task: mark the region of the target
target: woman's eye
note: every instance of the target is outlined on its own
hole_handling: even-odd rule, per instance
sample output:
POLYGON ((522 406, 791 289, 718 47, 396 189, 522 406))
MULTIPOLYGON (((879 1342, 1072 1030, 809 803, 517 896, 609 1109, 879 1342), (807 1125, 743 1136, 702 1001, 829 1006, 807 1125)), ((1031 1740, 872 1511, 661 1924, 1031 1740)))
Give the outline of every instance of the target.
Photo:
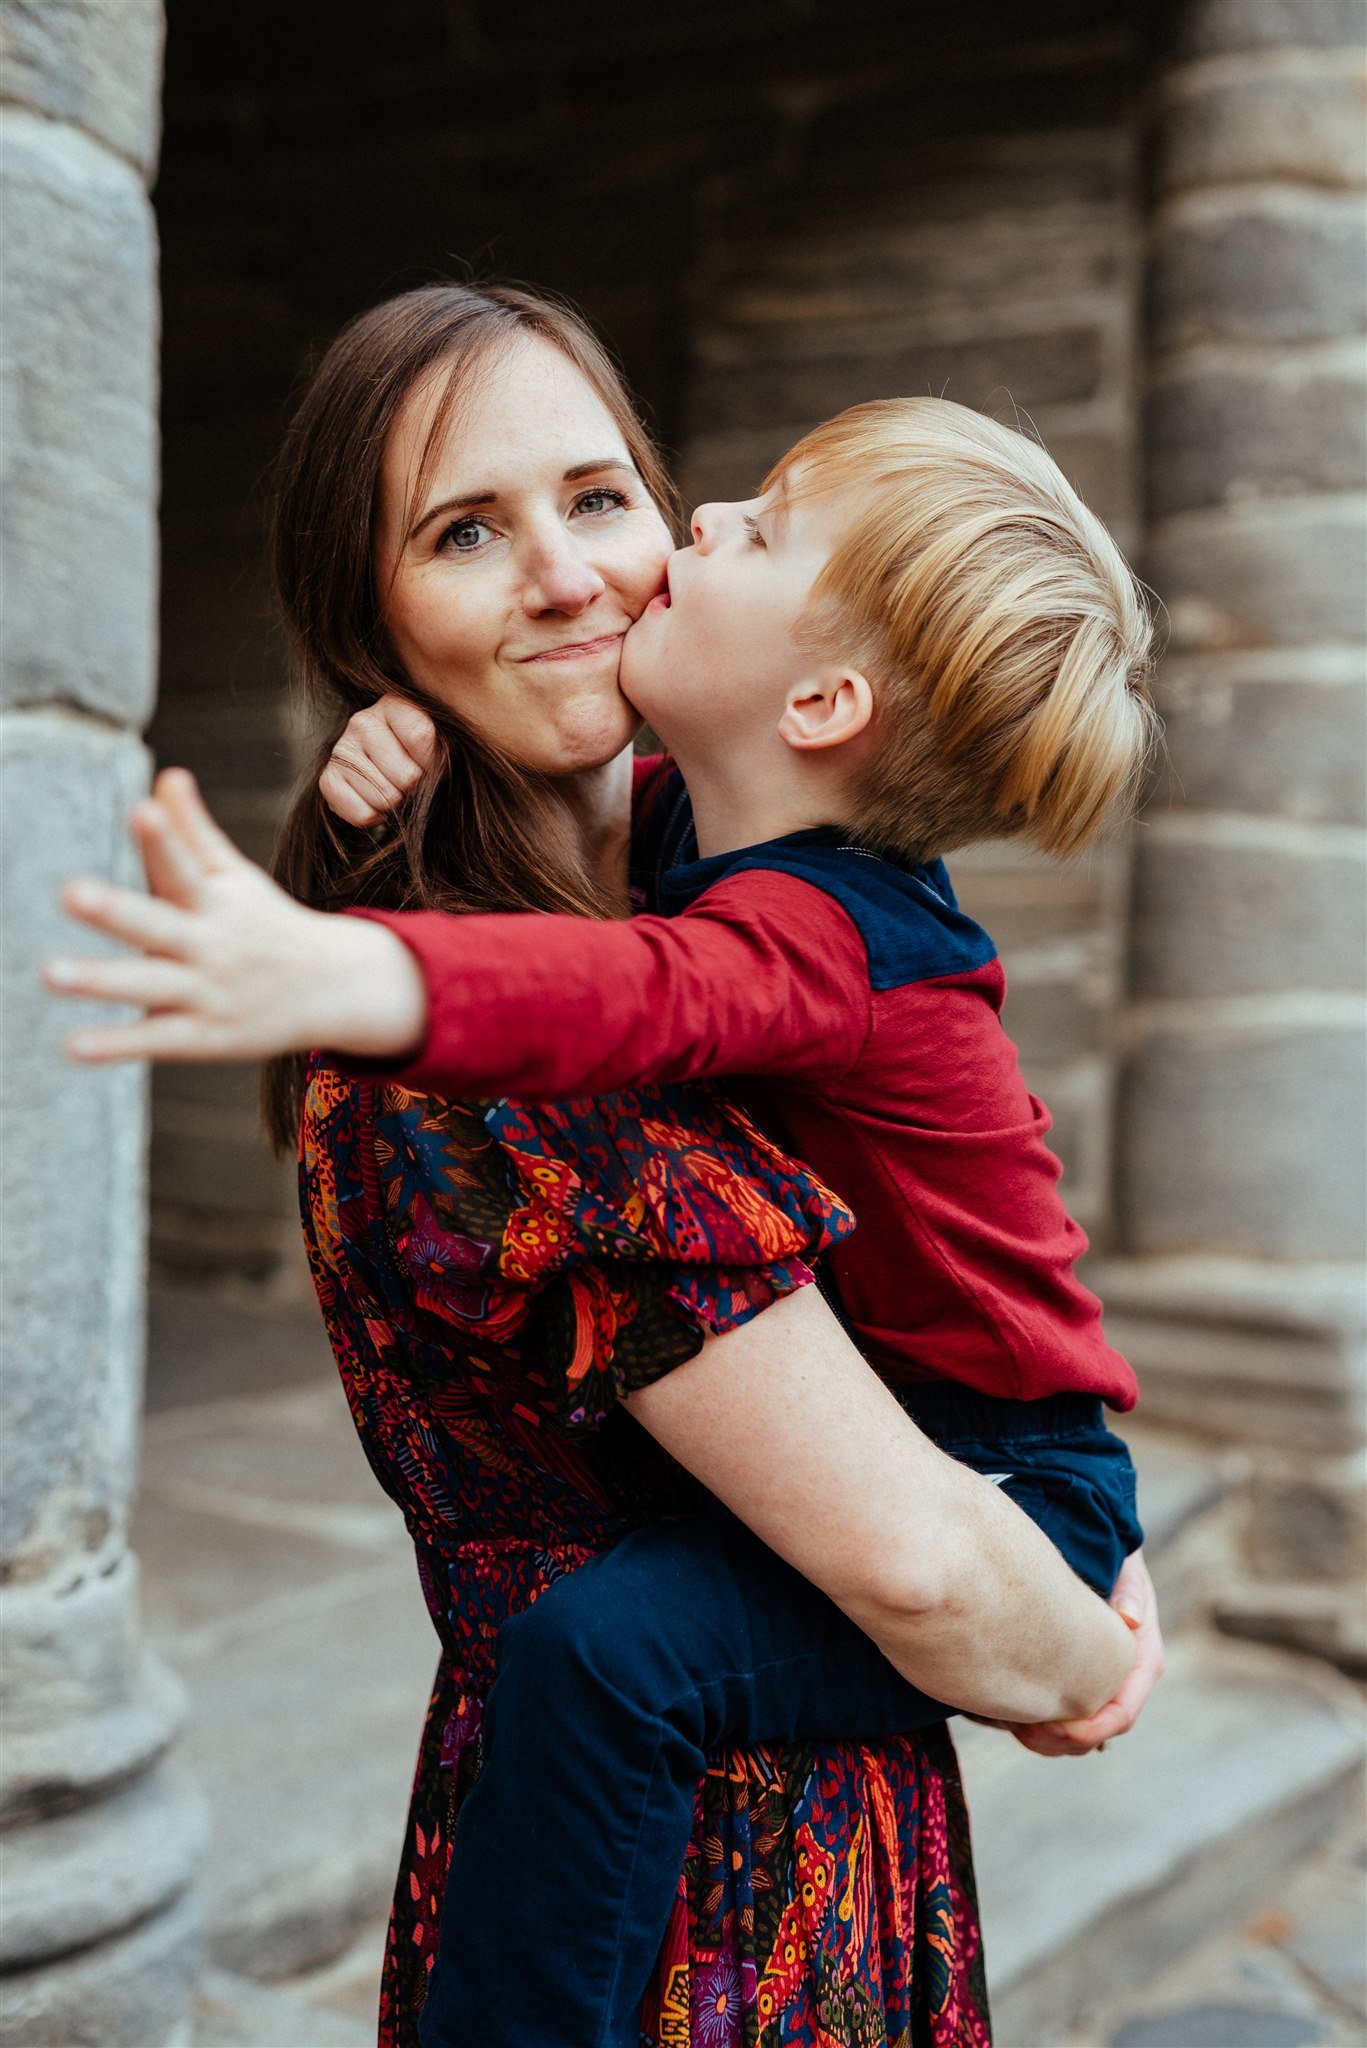
POLYGON ((443 531, 439 545, 444 548, 449 545, 455 552, 473 552, 481 545, 483 540, 491 531, 485 521, 472 517, 455 521, 443 531))
POLYGON ((591 516, 623 508, 628 502, 625 493, 606 487, 599 487, 583 493, 576 501, 576 510, 587 513, 591 516))
POLYGON ((755 519, 745 514, 744 520, 745 528, 751 544, 760 548, 764 548, 766 543, 755 519))

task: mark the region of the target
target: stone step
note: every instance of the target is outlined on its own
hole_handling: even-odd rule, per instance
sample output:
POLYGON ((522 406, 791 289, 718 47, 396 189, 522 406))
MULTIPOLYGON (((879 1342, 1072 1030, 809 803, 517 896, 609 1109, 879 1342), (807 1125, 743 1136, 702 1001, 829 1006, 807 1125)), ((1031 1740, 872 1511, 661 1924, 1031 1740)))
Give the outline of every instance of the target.
POLYGON ((375 2027, 339 2014, 307 2006, 287 1993, 264 1987, 229 1972, 209 1971, 201 1981, 196 2005, 193 2035, 194 2048, 374 2048, 375 2027))
POLYGON ((1365 1744, 1360 1696, 1352 1686, 1283 1656, 1205 1641, 1179 1644, 1135 1731, 1100 1755, 1078 1760, 1039 1759, 996 1732, 964 1725, 959 1740, 971 1809, 998 2048, 1043 2048, 1129 1989, 1143 1984, 1196 1944, 1246 1915, 1339 1820, 1346 1791, 1361 1767, 1365 1744))

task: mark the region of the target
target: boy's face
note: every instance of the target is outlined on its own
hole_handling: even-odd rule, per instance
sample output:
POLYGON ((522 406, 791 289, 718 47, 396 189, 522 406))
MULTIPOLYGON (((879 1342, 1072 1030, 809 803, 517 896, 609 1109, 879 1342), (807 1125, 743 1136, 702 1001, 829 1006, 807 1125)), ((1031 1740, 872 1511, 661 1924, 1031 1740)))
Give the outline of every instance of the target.
POLYGON ((799 642, 798 631, 814 585, 831 552, 839 530, 839 503, 833 495, 793 500, 776 491, 758 500, 700 505, 692 518, 693 545, 674 552, 665 567, 669 586, 648 607, 624 639, 620 680, 623 691, 674 752, 707 753, 756 727, 776 724, 790 691, 814 670, 819 658, 799 642))

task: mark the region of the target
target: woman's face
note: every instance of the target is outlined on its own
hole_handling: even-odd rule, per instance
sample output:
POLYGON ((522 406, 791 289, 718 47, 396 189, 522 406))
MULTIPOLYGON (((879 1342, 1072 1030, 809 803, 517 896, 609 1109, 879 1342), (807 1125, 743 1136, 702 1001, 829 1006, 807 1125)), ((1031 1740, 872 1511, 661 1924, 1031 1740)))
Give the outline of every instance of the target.
POLYGON ((530 336, 484 368, 453 410, 418 500, 413 491, 445 378, 439 370, 413 390, 393 430, 383 460, 376 551, 377 586, 392 647, 412 681, 526 768, 558 776, 601 766, 627 746, 640 721, 617 687, 622 636, 661 587, 671 538, 608 409, 576 367, 551 346, 530 336))

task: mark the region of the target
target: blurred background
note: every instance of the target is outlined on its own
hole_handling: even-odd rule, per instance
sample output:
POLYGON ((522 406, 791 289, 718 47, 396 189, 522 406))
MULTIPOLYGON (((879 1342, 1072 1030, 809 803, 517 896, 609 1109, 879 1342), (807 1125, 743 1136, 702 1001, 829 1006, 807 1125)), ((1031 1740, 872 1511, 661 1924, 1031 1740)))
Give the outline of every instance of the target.
POLYGON ((299 756, 262 558, 267 472, 310 361, 355 310, 432 276, 515 279, 571 297, 612 345, 670 453, 687 500, 749 492, 776 455, 816 420, 865 397, 928 390, 1031 425, 1149 580, 1164 610, 1166 763, 1130 836, 1070 869, 999 847, 954 862, 961 897, 999 940, 1011 988, 1005 1022, 1053 1116, 1068 1200, 1094 1240, 1090 1273, 1145 1392, 1133 1439, 1174 1664, 1138 1731, 1099 1761, 1045 1765, 980 1729, 964 1737, 1001 2048, 1279 2048, 1363 2041, 1363 1549, 1363 0, 963 0, 951 11, 876 0, 681 0, 672 8, 272 1, 21 0, 5 22, 7 1067, 4 1093, 6 1554, 7 2043, 152 2044, 197 2041, 326 2048, 366 2041, 410 1765, 435 1654, 403 1531, 354 1444, 301 1257, 292 1168, 269 1157, 247 1071, 159 1070, 144 1153, 144 1077, 63 1069, 58 1019, 33 985, 57 880, 75 866, 120 870, 122 813, 154 758, 191 766, 237 841, 264 859, 299 756))

